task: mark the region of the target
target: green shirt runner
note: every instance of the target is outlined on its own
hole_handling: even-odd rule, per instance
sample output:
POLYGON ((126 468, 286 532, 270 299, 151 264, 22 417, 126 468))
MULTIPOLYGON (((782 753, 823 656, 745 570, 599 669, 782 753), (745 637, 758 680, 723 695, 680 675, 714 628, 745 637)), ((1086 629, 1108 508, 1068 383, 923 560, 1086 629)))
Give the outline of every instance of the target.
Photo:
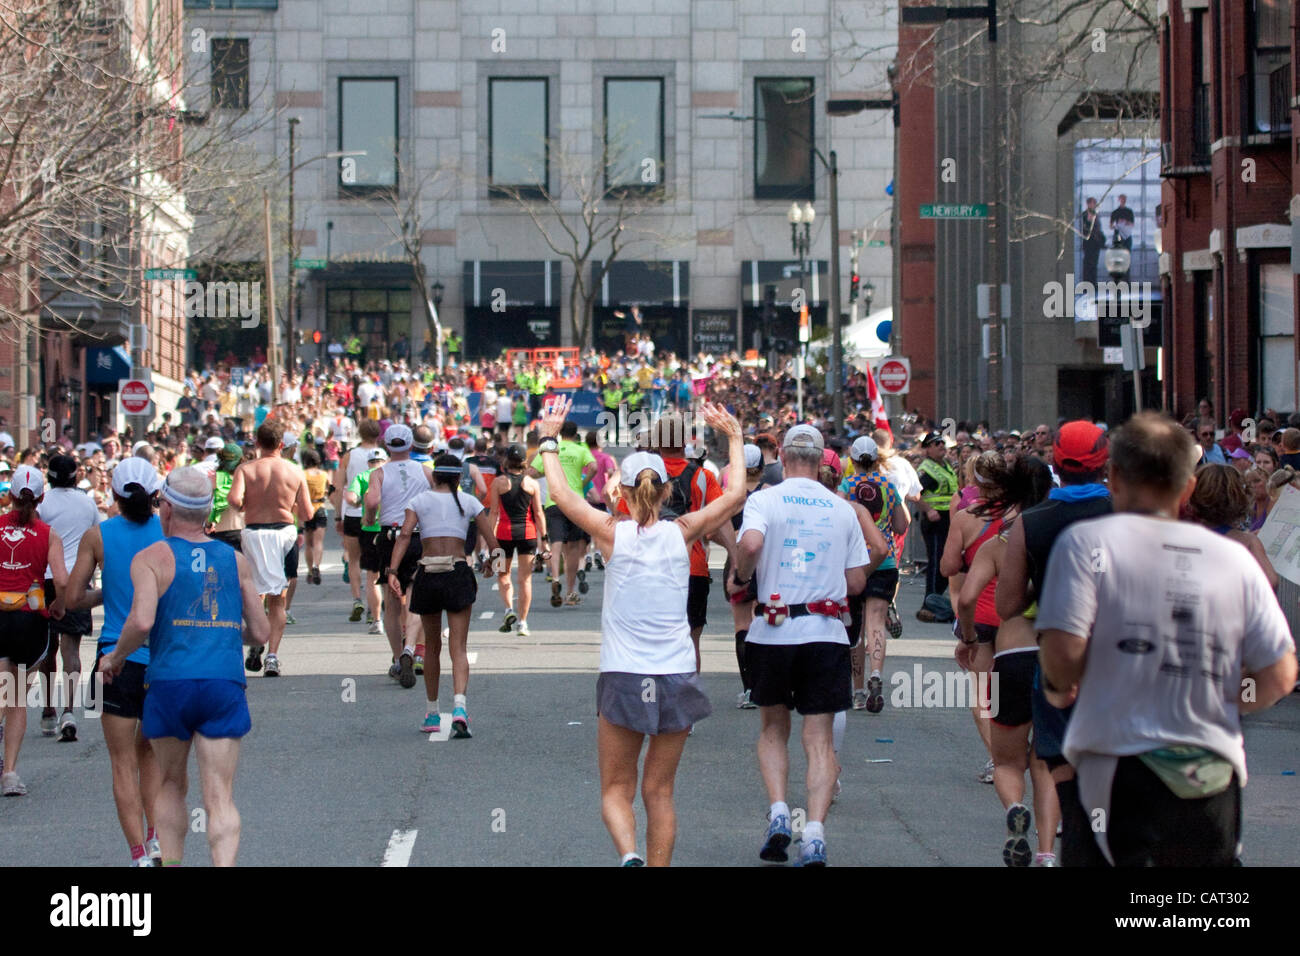
MULTIPOLYGON (((595 459, 586 443, 574 440, 561 440, 558 446, 558 457, 570 488, 578 495, 583 495, 583 484, 582 471, 588 464, 595 464, 595 459)), ((532 460, 530 467, 540 473, 545 474, 540 453, 532 460)), ((553 505, 548 486, 547 494, 544 501, 544 507, 549 507, 553 505)))

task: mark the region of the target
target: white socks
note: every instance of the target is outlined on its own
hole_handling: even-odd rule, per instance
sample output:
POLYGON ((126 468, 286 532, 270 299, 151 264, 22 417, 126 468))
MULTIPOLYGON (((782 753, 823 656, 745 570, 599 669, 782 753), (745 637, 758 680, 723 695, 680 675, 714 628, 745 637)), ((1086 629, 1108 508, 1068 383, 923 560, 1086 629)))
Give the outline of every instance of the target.
POLYGON ((427 715, 433 715, 439 713, 437 700, 427 700, 427 715))
POLYGON ((782 801, 778 801, 771 804, 769 815, 770 820, 782 815, 788 818, 790 817, 790 811, 786 802, 782 801))
POLYGON ((803 841, 805 846, 813 840, 825 840, 824 829, 824 824, 820 821, 809 821, 805 823, 803 831, 803 841))
POLYGON ((453 702, 454 707, 467 709, 466 699, 466 695, 462 694, 455 694, 453 702))

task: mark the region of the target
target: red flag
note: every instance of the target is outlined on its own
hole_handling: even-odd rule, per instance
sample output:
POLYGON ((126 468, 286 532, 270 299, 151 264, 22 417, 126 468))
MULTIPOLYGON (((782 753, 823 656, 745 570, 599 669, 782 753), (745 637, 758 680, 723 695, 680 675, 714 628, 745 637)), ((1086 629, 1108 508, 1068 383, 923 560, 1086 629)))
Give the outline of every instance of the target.
POLYGON ((871 367, 867 365, 865 370, 867 386, 867 392, 871 407, 871 413, 875 427, 884 429, 892 434, 882 397, 879 392, 871 367))

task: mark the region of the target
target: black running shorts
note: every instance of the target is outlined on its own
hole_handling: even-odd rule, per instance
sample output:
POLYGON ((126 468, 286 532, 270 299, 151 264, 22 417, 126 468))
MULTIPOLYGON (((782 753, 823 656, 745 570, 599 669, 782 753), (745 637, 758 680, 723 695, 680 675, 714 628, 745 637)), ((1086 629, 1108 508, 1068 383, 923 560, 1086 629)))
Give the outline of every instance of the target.
POLYGON ((751 700, 760 706, 785 706, 804 715, 831 714, 850 709, 852 704, 850 647, 846 644, 820 642, 792 645, 759 644, 747 641, 745 647, 746 659, 753 683, 751 700))
MULTIPOLYGON (((422 542, 416 533, 411 536, 405 555, 400 557, 400 563, 394 564, 393 552, 399 532, 398 528, 383 528, 376 534, 376 548, 379 559, 379 572, 391 567, 397 574, 403 595, 409 590, 422 554, 422 542)), ((381 587, 388 588, 388 581, 381 576, 379 583, 381 587)))
POLYGON ((712 579, 708 576, 701 576, 691 575, 689 579, 687 609, 688 626, 692 629, 704 627, 707 622, 707 608, 712 579))
MULTIPOLYGON (((103 682, 101 709, 104 714, 127 719, 138 719, 142 717, 146 691, 144 682, 146 665, 130 660, 124 662, 122 669, 110 682, 103 682)), ((102 651, 96 654, 95 673, 99 673, 99 663, 104 655, 102 651)))
POLYGON ((343 516, 343 535, 346 537, 360 537, 362 533, 361 529, 362 521, 362 516, 358 515, 354 516, 350 515, 343 516))
POLYGON ((477 581, 471 568, 466 564, 458 564, 452 570, 443 572, 430 572, 421 566, 416 571, 411 588, 410 611, 417 614, 455 613, 472 607, 477 597, 477 581))

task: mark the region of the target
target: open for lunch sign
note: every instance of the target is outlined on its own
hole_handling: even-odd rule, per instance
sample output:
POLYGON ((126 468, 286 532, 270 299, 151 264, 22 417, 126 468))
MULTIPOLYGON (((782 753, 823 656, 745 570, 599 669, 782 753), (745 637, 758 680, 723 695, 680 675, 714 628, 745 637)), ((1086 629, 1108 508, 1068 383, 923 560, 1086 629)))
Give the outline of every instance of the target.
POLYGON ((713 353, 728 353, 737 349, 736 314, 734 310, 711 310, 697 309, 692 312, 693 338, 694 351, 701 351, 713 353))

